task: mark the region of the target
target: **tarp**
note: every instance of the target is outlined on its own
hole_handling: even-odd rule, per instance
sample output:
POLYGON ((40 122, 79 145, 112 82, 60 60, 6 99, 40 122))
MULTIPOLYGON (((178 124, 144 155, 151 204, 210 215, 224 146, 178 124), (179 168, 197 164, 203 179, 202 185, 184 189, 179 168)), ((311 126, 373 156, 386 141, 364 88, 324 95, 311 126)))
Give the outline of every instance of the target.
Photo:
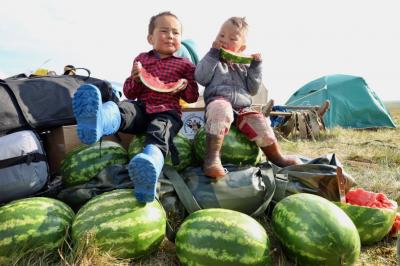
POLYGON ((299 89, 284 103, 288 106, 311 106, 320 105, 326 100, 330 100, 331 105, 324 117, 325 126, 329 128, 339 126, 345 128, 373 128, 382 127, 395 128, 396 126, 384 104, 379 98, 374 91, 370 88, 362 77, 338 74, 339 75, 330 75, 319 78, 308 83, 299 89))

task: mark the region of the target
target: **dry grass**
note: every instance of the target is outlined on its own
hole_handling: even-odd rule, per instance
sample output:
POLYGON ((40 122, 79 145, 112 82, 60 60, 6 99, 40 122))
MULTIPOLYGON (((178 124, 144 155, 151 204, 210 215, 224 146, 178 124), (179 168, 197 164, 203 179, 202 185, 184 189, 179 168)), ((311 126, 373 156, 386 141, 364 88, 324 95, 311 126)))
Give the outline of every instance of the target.
MULTIPOLYGON (((327 131, 316 141, 281 141, 282 150, 286 153, 300 154, 312 158, 329 153, 335 153, 343 164, 345 171, 352 175, 357 182, 357 186, 372 191, 385 193, 390 198, 396 200, 400 205, 400 129, 355 130, 335 128, 327 131)), ((158 251, 150 256, 134 261, 118 260, 106 254, 100 254, 98 250, 91 248, 72 253, 70 248, 64 249, 65 251, 53 255, 45 254, 41 256, 32 257, 26 256, 18 261, 15 265, 59 265, 74 266, 81 265, 85 266, 94 265, 139 265, 144 266, 169 265, 179 265, 175 252, 174 244, 165 239, 158 251)), ((387 237, 383 241, 371 246, 363 247, 361 255, 356 265, 383 265, 387 266, 396 265, 396 254, 395 239, 387 237)), ((270 229, 268 217, 264 216, 259 218, 260 223, 264 225, 271 238, 272 245, 271 254, 274 258, 274 265, 292 265, 285 257, 270 229)), ((400 102, 389 106, 393 118, 398 126, 400 124, 400 102)))

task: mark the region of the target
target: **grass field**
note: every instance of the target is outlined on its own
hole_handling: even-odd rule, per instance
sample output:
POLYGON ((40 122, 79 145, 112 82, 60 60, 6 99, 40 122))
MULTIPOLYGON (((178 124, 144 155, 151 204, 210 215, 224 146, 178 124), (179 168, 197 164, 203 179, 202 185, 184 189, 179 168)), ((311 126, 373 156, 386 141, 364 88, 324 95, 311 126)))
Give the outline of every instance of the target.
MULTIPOLYGON (((356 130, 336 128, 326 131, 318 141, 287 140, 280 141, 284 153, 299 154, 312 158, 329 153, 335 153, 343 164, 344 168, 357 182, 357 187, 376 192, 383 192, 391 199, 395 200, 400 206, 400 129, 356 130)), ((106 255, 101 255, 95 250, 89 250, 78 255, 62 255, 62 259, 57 259, 58 264, 69 265, 179 265, 175 253, 174 245, 166 239, 157 253, 149 257, 134 262, 117 260, 106 255)), ((383 265, 387 266, 396 265, 396 242, 394 238, 387 237, 377 244, 362 248, 362 253, 356 265, 383 265)), ((273 246, 274 265, 294 265, 287 261, 272 234, 268 225, 268 217, 263 217, 259 220, 266 228, 272 240, 273 246)), ((44 256, 39 259, 35 258, 23 258, 16 264, 27 265, 28 260, 30 265, 49 265, 48 257, 44 256)), ((400 126, 400 102, 392 102, 387 105, 396 124, 400 126)))

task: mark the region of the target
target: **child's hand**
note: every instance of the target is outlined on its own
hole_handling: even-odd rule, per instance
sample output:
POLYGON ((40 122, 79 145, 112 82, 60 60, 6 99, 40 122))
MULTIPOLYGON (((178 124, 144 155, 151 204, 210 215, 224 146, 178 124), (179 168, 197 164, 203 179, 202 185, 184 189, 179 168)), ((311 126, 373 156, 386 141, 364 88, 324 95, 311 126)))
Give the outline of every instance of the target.
POLYGON ((257 61, 262 61, 262 57, 260 53, 255 53, 257 54, 253 54, 251 55, 254 60, 257 61))
POLYGON ((131 76, 134 81, 139 82, 140 82, 139 69, 142 67, 140 62, 134 62, 131 72, 131 76))
POLYGON ((175 94, 183 90, 187 87, 188 83, 188 82, 185 78, 184 81, 182 85, 174 91, 173 90, 172 94, 175 94))
POLYGON ((215 48, 220 49, 222 46, 221 42, 216 40, 215 40, 212 45, 212 48, 215 48))

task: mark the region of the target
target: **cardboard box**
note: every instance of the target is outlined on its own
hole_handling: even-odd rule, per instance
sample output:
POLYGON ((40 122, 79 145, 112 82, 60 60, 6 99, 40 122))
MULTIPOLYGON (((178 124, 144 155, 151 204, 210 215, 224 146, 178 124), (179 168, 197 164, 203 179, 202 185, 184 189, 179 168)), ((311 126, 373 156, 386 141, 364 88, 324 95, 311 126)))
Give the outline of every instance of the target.
MULTIPOLYGON (((44 142, 47 155, 49 162, 50 169, 50 173, 58 175, 60 166, 62 161, 67 153, 77 147, 83 145, 79 139, 76 132, 76 125, 71 125, 67 126, 62 126, 54 129, 44 134, 44 142)), ((102 140, 110 140, 119 143, 126 149, 128 149, 130 142, 135 135, 122 133, 118 132, 118 138, 117 135, 105 136, 102 140)))
POLYGON ((203 107, 190 107, 188 108, 183 108, 182 111, 182 117, 183 125, 180 131, 180 133, 181 133, 189 139, 193 139, 198 130, 202 127, 203 127, 205 122, 204 115, 205 108, 203 107))

